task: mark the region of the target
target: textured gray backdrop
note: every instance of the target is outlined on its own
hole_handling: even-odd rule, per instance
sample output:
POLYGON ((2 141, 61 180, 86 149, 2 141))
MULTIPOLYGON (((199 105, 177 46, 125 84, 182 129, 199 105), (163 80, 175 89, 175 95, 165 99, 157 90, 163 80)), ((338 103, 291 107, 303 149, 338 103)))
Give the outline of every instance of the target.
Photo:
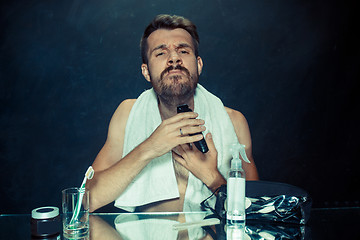
POLYGON ((104 143, 110 118, 120 102, 127 98, 135 98, 149 86, 140 73, 140 54, 138 46, 143 30, 155 15, 162 13, 183 15, 191 19, 198 27, 200 35, 200 53, 204 61, 204 70, 200 80, 204 86, 222 99, 225 105, 241 111, 247 118, 252 132, 254 157, 262 180, 286 182, 306 189, 312 196, 316 207, 359 205, 358 191, 359 171, 354 164, 359 158, 359 118, 357 101, 359 73, 359 27, 355 23, 355 8, 351 1, 300 0, 248 1, 239 0, 145 1, 105 0, 66 0, 62 1, 36 0, 1 2, 0 27, 0 133, 0 213, 30 213, 31 209, 45 205, 60 205, 61 189, 80 184, 84 173, 104 143))

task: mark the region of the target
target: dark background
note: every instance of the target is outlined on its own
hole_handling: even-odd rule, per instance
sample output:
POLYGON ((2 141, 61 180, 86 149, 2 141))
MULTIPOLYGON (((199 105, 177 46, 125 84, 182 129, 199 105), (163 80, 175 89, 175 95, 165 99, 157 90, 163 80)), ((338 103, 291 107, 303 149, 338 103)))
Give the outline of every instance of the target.
POLYGON ((145 27, 159 12, 182 15, 189 18, 197 25, 200 36, 200 54, 204 61, 204 68, 199 81, 209 90, 221 98, 226 106, 239 110, 247 117, 252 134, 254 155, 261 179, 289 183, 306 189, 313 198, 315 207, 344 206, 359 206, 359 170, 355 165, 359 155, 359 106, 357 102, 359 73, 359 27, 355 5, 351 1, 308 0, 298 1, 280 0, 274 1, 216 0, 177 1, 73 0, 55 1, 45 0, 1 1, 0 24, 0 130, 0 213, 30 213, 31 209, 46 205, 60 206, 62 188, 80 185, 85 171, 105 142, 108 124, 113 113, 120 102, 128 98, 136 98, 143 90, 151 87, 143 78, 140 71, 141 58, 138 43, 145 27))

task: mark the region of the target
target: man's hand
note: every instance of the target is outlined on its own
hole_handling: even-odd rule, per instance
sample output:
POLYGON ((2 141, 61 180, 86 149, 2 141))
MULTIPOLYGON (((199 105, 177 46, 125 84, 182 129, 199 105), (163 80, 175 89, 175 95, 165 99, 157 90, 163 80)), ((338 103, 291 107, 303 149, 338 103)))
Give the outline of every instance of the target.
POLYGON ((168 152, 174 148, 179 145, 185 144, 201 140, 204 137, 200 134, 191 136, 188 134, 194 134, 205 130, 204 124, 204 120, 196 119, 199 114, 192 112, 187 112, 185 113, 181 113, 163 121, 151 135, 148 139, 143 142, 143 146, 146 145, 146 150, 149 154, 149 158, 155 158, 160 156, 168 152))
POLYGON ((175 148, 173 152, 173 158, 192 173, 195 176, 203 182, 211 191, 215 191, 217 188, 226 183, 226 180, 222 176, 218 170, 217 165, 217 151, 214 144, 211 133, 206 134, 206 140, 209 150, 207 153, 203 153, 198 150, 194 145, 191 148, 190 144, 183 144, 175 148))

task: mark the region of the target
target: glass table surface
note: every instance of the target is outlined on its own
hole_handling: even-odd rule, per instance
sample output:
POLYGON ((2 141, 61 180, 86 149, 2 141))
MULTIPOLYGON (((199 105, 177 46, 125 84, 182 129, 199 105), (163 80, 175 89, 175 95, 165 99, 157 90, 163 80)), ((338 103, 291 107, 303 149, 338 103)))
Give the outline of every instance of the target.
MULTIPOLYGON (((204 219, 210 212, 168 213, 170 212, 152 213, 94 213, 90 215, 90 232, 89 236, 82 239, 90 239, 94 240, 105 239, 115 240, 128 239, 170 239, 245 239, 315 239, 360 239, 359 225, 360 212, 360 208, 323 208, 319 209, 312 209, 310 219, 306 225, 275 224, 268 222, 264 222, 253 220, 246 221, 246 226, 239 232, 229 237, 230 232, 223 223, 204 227, 197 226, 193 224, 187 225, 183 223, 196 223, 204 219)), ((0 239, 31 239, 30 228, 31 214, 2 214, 0 217, 0 239)), ((43 238, 46 239, 65 239, 61 232, 59 236, 55 238, 43 238)))

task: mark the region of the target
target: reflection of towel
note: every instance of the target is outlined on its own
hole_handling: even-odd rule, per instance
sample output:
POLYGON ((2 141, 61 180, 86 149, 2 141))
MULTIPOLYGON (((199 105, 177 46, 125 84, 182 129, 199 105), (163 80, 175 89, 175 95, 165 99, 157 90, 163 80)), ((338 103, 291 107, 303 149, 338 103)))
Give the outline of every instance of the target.
MULTIPOLYGON (((136 207, 150 203, 179 197, 179 193, 175 174, 173 164, 171 151, 162 156, 152 160, 140 173, 126 189, 115 202, 115 206, 132 212, 136 207)), ((206 132, 204 132, 204 136, 208 131, 212 133, 213 138, 218 154, 218 169, 225 178, 230 165, 231 154, 229 150, 231 144, 238 142, 232 123, 220 99, 209 92, 199 84, 198 84, 194 98, 195 110, 199 115, 199 119, 205 120, 206 132)), ((142 93, 136 101, 131 111, 127 122, 124 141, 123 156, 127 154, 151 135, 154 130, 161 124, 161 118, 158 107, 157 97, 153 89, 149 89, 142 93)), ((183 211, 196 211, 200 210, 200 202, 210 195, 211 191, 198 179, 189 172, 188 183, 185 196, 183 211)), ((216 203, 212 202, 213 206, 216 203)))
POLYGON ((119 221, 115 222, 115 226, 120 235, 121 235, 122 239, 131 240, 176 240, 178 235, 177 231, 172 229, 172 227, 177 221, 170 220, 164 219, 142 219, 144 220, 124 221, 119 221))
MULTIPOLYGON (((117 230, 123 239, 132 240, 140 240, 144 239, 149 240, 157 240, 161 239, 168 240, 174 240, 179 239, 178 235, 178 231, 173 229, 173 225, 180 223, 177 221, 168 219, 159 218, 159 216, 149 217, 152 215, 133 215, 121 214, 116 217, 114 222, 116 230, 117 230), (139 219, 139 216, 147 217, 144 219, 139 219)), ((188 239, 202 239, 205 235, 204 230, 200 227, 192 227, 187 230, 188 235, 188 239)), ((207 213, 203 212, 199 212, 195 213, 189 213, 185 214, 186 223, 199 221, 204 219, 207 213)))

